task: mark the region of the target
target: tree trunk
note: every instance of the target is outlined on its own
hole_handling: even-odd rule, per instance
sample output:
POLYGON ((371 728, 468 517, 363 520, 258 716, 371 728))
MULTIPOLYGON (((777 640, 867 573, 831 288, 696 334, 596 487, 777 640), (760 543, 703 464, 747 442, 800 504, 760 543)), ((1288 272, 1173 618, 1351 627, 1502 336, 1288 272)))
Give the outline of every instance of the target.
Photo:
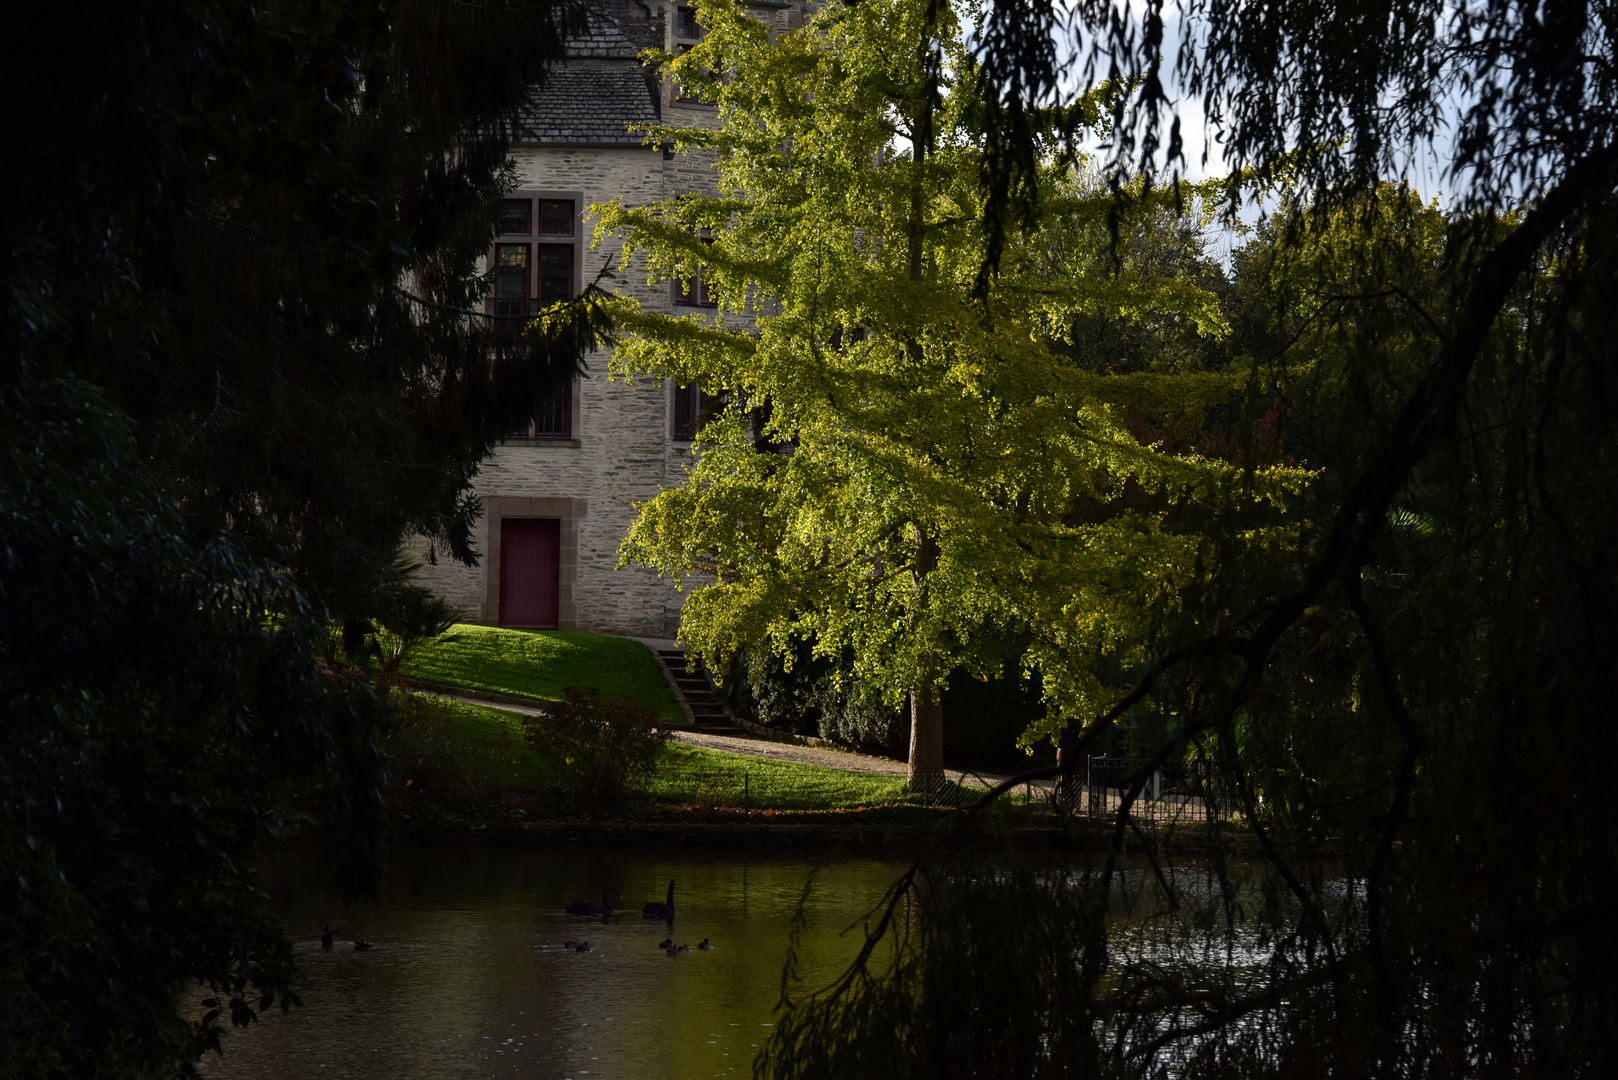
MULTIPOLYGON (((938 93, 937 59, 932 34, 934 16, 930 11, 928 27, 918 43, 918 59, 922 80, 912 125, 912 156, 915 167, 912 183, 908 244, 909 278, 917 283, 923 279, 926 229, 926 198, 924 164, 934 145, 934 110, 938 93)), ((943 760, 942 704, 934 688, 935 664, 924 665, 919 683, 911 692, 911 729, 907 781, 911 790, 930 791, 942 783, 944 777, 943 760)), ((918 522, 918 551, 913 570, 916 599, 913 619, 928 604, 928 576, 936 568, 939 555, 937 540, 918 522)), ((922 342, 911 336, 906 343, 913 362, 919 366, 923 359, 922 342)))
POLYGON ((912 790, 930 790, 942 782, 944 774, 943 759, 942 704, 929 680, 911 693, 911 734, 909 752, 907 782, 912 790))

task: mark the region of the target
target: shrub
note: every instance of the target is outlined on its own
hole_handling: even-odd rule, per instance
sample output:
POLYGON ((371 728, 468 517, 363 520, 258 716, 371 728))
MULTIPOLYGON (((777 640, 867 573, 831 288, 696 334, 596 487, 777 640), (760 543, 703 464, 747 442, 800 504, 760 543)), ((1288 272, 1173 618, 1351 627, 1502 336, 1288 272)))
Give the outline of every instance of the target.
POLYGON ((840 682, 830 675, 822 680, 817 692, 820 715, 820 735, 827 740, 860 749, 896 756, 902 756, 907 746, 909 726, 907 714, 902 710, 864 692, 849 670, 840 682))
POLYGON ((659 725, 657 713, 630 698, 605 697, 597 690, 564 689, 565 701, 549 707, 547 716, 526 719, 525 734, 540 755, 556 762, 585 803, 604 806, 620 798, 628 788, 650 776, 665 753, 668 731, 659 725))
POLYGON ((763 724, 782 731, 812 736, 821 734, 821 713, 819 689, 831 667, 829 661, 813 656, 809 643, 800 641, 795 644, 792 666, 790 672, 783 658, 770 649, 760 649, 737 659, 727 686, 731 694, 731 703, 763 724))
POLYGON ((795 642, 791 671, 773 650, 758 650, 737 661, 728 684, 731 705, 770 727, 802 735, 814 735, 849 747, 893 755, 903 753, 909 733, 906 713, 866 694, 854 676, 853 655, 847 653, 837 662, 815 656, 808 641, 795 642))

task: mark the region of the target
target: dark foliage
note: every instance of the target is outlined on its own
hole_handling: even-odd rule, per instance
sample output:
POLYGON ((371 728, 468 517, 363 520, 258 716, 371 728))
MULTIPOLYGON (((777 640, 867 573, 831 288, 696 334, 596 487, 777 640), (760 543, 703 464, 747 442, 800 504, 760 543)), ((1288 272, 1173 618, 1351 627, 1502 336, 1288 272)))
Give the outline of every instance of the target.
POLYGON ((426 634, 442 616, 411 584, 397 553, 411 532, 433 538, 434 553, 472 561, 470 479, 495 440, 576 367, 603 327, 582 314, 534 335, 478 315, 488 282, 475 271, 492 233, 517 106, 562 52, 562 33, 581 16, 570 2, 217 3, 210 0, 69 0, 10 11, 0 50, 7 162, 0 181, 0 684, 7 724, 0 750, 0 926, 0 1060, 8 1076, 157 1076, 187 1071, 225 1018, 237 1024, 290 999, 291 947, 259 910, 251 870, 288 798, 319 805, 350 895, 366 889, 377 867, 383 780, 375 738, 387 709, 342 656, 376 668, 375 630, 426 634))
POLYGON ((531 413, 534 399, 573 374, 600 327, 582 318, 550 335, 523 335, 476 315, 489 283, 474 271, 490 240, 518 104, 561 53, 561 27, 579 13, 564 3, 451 5, 405 0, 379 5, 217 5, 197 0, 147 0, 143 3, 34 5, 7 37, 7 100, 36 102, 7 116, 7 145, 24 148, 0 184, 0 276, 15 289, 5 318, 8 347, 25 365, 60 365, 105 388, 109 403, 129 416, 140 449, 199 531, 227 529, 278 549, 336 618, 369 617, 398 579, 391 569, 401 534, 421 530, 452 558, 474 559, 469 534, 478 508, 465 489, 487 447, 531 413), (59 64, 47 42, 74 41, 75 64, 59 64))
MULTIPOLYGON (((945 761, 954 767, 996 772, 1016 772, 1034 763, 1018 744, 1019 738, 1046 712, 1038 680, 1027 680, 1014 673, 981 680, 960 669, 951 674, 943 695, 945 761)), ((1052 761, 1049 748, 1041 747, 1034 760, 1052 761)))
POLYGON ((732 705, 762 724, 797 735, 818 736, 820 731, 819 688, 830 672, 830 663, 814 657, 808 645, 800 642, 794 651, 791 669, 787 669, 784 659, 771 653, 741 655, 732 663, 732 671, 722 690, 732 705))
MULTIPOLYGON (((980 60, 986 134, 984 181, 994 205, 988 224, 998 237, 1037 190, 1034 174, 1042 147, 1078 149, 1087 117, 1066 102, 1069 89, 1105 79, 1134 91, 1111 96, 1107 156, 1114 181, 1134 173, 1155 180, 1179 175, 1185 164, 1182 113, 1188 100, 1200 106, 1230 168, 1262 180, 1294 180, 1319 203, 1365 193, 1426 155, 1435 158, 1464 209, 1498 211, 1517 198, 1536 198, 1553 190, 1585 159, 1611 164, 1618 127, 1618 76, 1612 61, 1613 8, 1609 0, 1511 0, 1479 6, 1428 0, 1334 4, 1329 18, 1305 0, 1274 0, 1256 5, 1226 0, 1121 5, 1095 0, 1070 5, 1044 0, 995 0, 983 28, 980 60)), ((1248 188, 1239 180, 1228 188, 1233 211, 1248 188)))
POLYGON ((220 1022, 250 1022, 256 1009, 290 1002, 291 946, 257 911, 258 899, 246 860, 276 835, 276 806, 293 790, 320 809, 340 852, 348 894, 368 889, 376 862, 381 764, 372 737, 383 718, 382 705, 364 684, 329 681, 316 670, 324 629, 290 576, 256 562, 228 535, 193 547, 171 502, 151 493, 126 431, 94 389, 72 379, 33 380, 0 392, 0 433, 9 467, 0 472, 0 687, 4 688, 6 728, 0 747, 0 997, 0 1055, 9 1076, 160 1075, 215 1043, 220 1022))

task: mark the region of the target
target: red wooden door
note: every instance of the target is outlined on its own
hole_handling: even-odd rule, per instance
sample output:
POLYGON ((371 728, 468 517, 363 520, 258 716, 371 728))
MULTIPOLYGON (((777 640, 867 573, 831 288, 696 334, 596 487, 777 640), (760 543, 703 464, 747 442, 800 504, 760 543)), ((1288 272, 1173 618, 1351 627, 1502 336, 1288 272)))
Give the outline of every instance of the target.
POLYGON ((500 594, 500 624, 506 626, 554 629, 558 627, 559 519, 501 519, 500 594))

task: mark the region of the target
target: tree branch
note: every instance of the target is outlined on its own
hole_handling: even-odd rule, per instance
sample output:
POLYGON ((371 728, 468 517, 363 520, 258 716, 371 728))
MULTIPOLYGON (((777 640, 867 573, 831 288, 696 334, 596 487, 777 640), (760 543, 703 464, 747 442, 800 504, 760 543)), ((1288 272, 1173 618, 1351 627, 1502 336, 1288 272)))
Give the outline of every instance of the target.
POLYGON ((1364 598, 1359 566, 1346 576, 1345 587, 1348 601, 1365 634, 1384 701, 1398 728, 1405 746, 1395 781, 1395 795, 1373 858, 1367 885, 1367 911, 1370 957, 1378 982, 1386 988, 1391 986, 1383 945, 1381 887, 1399 828, 1407 814, 1417 761, 1426 749, 1426 742, 1411 717, 1397 687, 1396 678, 1381 627, 1374 619, 1364 598))

